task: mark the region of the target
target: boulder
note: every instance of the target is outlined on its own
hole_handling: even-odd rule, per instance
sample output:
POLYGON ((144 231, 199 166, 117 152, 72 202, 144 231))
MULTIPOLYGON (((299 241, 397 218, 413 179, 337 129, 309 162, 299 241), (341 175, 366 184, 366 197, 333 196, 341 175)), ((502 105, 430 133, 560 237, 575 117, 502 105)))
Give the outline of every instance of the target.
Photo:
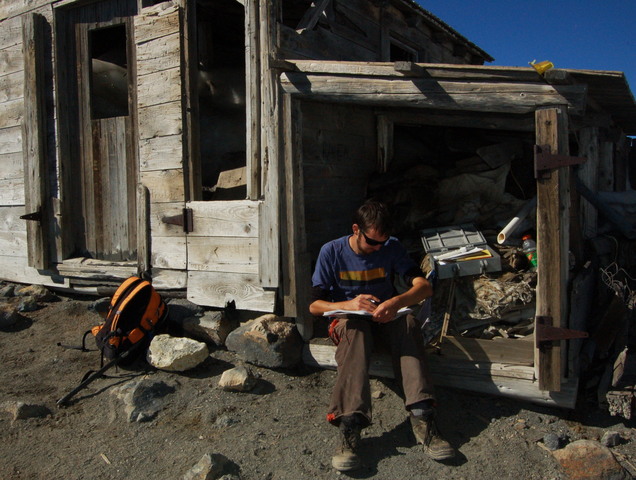
POLYGON ((183 480, 215 480, 220 479, 223 474, 224 468, 230 463, 228 459, 222 455, 206 453, 199 461, 196 465, 195 465, 183 476, 183 480))
POLYGON ((303 342, 294 324, 275 315, 267 314, 247 322, 233 331, 228 335, 225 343, 227 348, 249 363, 269 368, 287 368, 296 365, 301 359, 302 348, 303 342))
POLYGON ((149 364, 159 369, 168 371, 179 372, 185 371, 193 368, 204 362, 208 357, 209 353, 206 344, 192 339, 180 337, 173 337, 169 335, 162 334, 154 337, 149 347, 146 358, 149 364))
POLYGON ((235 391, 244 392, 252 390, 255 387, 257 380, 252 373, 250 369, 244 366, 239 366, 234 368, 224 371, 219 382, 219 387, 227 391, 235 391))
POLYGON ((51 302, 57 300, 57 296, 44 287, 39 285, 29 285, 15 290, 15 295, 23 297, 33 297, 36 302, 51 302))
POLYGON ((6 328, 11 326, 15 324, 19 317, 17 309, 14 305, 6 303, 2 303, 0 306, 0 328, 6 328))
POLYGON ((43 405, 35 404, 31 404, 21 401, 9 401, 3 403, 1 407, 4 410, 10 413, 13 421, 18 420, 22 420, 30 418, 42 418, 51 415, 52 413, 49 408, 43 405))
POLYGON ((18 312, 30 312, 38 310, 40 307, 36 298, 31 296, 26 296, 21 298, 18 304, 17 308, 18 312))
POLYGON ((557 450, 552 453, 564 469, 570 480, 627 480, 631 478, 629 474, 618 462, 608 448, 595 441, 587 440, 578 440, 571 443, 561 450, 557 450))
POLYGON ((217 346, 223 346, 229 333, 237 327, 236 322, 229 320, 221 311, 209 311, 200 316, 195 316, 189 317, 183 320, 182 327, 184 335, 203 342, 213 344, 217 346))
POLYGON ((124 402, 126 418, 128 422, 145 422, 153 420, 163 408, 165 403, 165 397, 175 391, 175 387, 167 384, 162 381, 158 381, 146 378, 129 382, 122 386, 113 390, 113 394, 124 402))

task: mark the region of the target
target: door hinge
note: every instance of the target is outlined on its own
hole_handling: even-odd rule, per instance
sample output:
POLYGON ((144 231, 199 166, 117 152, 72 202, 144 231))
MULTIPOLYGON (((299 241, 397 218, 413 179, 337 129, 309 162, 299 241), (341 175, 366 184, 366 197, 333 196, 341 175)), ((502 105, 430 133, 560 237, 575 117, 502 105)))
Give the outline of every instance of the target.
POLYGON ((193 231, 193 212, 191 208, 183 208, 182 213, 178 215, 168 216, 162 217, 161 221, 166 224, 182 226, 185 233, 189 233, 193 231))
POLYGON ((551 154, 551 149, 549 145, 534 145, 534 152, 535 179, 546 178, 546 170, 568 166, 581 164, 588 160, 584 157, 577 157, 566 155, 551 154))
POLYGON ((35 221, 42 222, 42 212, 40 208, 37 208, 39 209, 35 212, 27 214, 22 215, 18 218, 25 220, 35 221))
POLYGON ((553 320, 551 316, 539 316, 535 317, 536 343, 538 349, 542 350, 551 348, 554 341, 584 338, 588 338, 589 336, 588 332, 557 327, 552 326, 553 320))

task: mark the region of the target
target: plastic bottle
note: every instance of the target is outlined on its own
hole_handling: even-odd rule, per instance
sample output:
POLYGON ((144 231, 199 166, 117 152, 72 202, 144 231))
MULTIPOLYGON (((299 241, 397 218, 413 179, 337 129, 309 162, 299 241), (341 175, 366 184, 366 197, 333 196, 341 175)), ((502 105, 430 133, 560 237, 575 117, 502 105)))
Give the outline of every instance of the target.
POLYGON ((525 254, 530 264, 530 269, 534 272, 537 268, 537 255, 536 242, 533 240, 531 235, 526 235, 522 237, 523 242, 522 245, 522 250, 525 254))

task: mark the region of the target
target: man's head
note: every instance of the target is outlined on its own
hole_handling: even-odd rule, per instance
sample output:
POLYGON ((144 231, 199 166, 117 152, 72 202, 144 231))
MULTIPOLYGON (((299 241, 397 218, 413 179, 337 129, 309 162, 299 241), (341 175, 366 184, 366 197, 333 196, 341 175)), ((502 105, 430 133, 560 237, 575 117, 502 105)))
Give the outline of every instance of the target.
POLYGON ((354 215, 353 222, 354 244, 356 252, 360 254, 368 254, 373 252, 379 250, 388 239, 391 232, 391 218, 390 213, 387 207, 384 203, 373 200, 368 200, 358 208, 354 215))

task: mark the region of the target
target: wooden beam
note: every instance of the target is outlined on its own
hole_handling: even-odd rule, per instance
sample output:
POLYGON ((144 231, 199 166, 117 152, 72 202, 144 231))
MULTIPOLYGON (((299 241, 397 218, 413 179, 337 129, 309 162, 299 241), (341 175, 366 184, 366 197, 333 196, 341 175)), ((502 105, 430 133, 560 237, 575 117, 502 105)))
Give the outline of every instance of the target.
MULTIPOLYGON (((548 178, 537 179, 537 240, 538 278, 536 292, 536 316, 551 317, 553 327, 567 327, 567 285, 569 234, 570 166, 548 170, 548 178)), ((536 110, 536 141, 538 145, 548 146, 554 155, 569 155, 568 134, 568 116, 563 106, 536 110)), ((535 367, 541 390, 556 391, 561 390, 562 349, 560 343, 554 342, 541 347, 535 337, 535 367)))
POLYGON ((310 30, 314 28, 329 5, 332 0, 319 0, 312 3, 312 5, 305 13, 299 22, 296 28, 297 32, 302 34, 305 30, 310 30))
POLYGON ((261 65, 261 59, 259 29, 260 25, 259 4, 258 0, 245 0, 245 15, 246 49, 245 57, 246 67, 246 123, 247 195, 247 199, 256 200, 260 197, 261 177, 261 65))
MULTIPOLYGON (((564 384, 561 392, 549 392, 541 391, 534 377, 534 372, 532 367, 492 362, 471 362, 464 360, 451 359, 430 353, 428 357, 431 374, 436 385, 483 393, 491 395, 503 396, 534 403, 571 409, 575 407, 578 385, 578 379, 572 379, 564 384)), ((320 345, 311 343, 304 346, 303 359, 304 363, 311 366, 336 370, 337 366, 335 359, 335 345, 320 345)), ((370 375, 379 377, 394 378, 390 356, 374 354, 371 359, 369 371, 370 375)))
POLYGON ((50 218, 48 183, 48 174, 46 153, 47 149, 47 132, 45 99, 44 28, 45 22, 42 16, 35 14, 28 14, 23 17, 24 73, 24 102, 23 143, 25 199, 25 214, 37 214, 38 218, 27 220, 28 256, 28 265, 37 269, 48 269, 50 259, 48 222, 50 218))
POLYGON ((442 110, 493 112, 512 114, 524 114, 532 112, 541 106, 558 105, 566 105, 577 112, 584 107, 584 95, 582 91, 577 99, 575 93, 576 87, 568 87, 570 96, 566 98, 552 86, 543 84, 490 83, 439 81, 423 78, 371 78, 366 76, 357 78, 353 82, 351 77, 341 76, 307 74, 300 72, 286 72, 281 75, 280 82, 285 92, 296 96, 305 97, 320 101, 345 102, 375 106, 382 106, 444 109, 442 110))
POLYGON ((310 256, 307 247, 304 195, 303 152, 303 129, 300 102, 291 99, 290 95, 285 95, 283 101, 284 122, 285 166, 284 186, 285 196, 285 215, 286 221, 282 224, 284 236, 287 240, 283 257, 283 266, 285 274, 283 276, 283 293, 284 315, 288 317, 295 317, 297 329, 306 342, 313 337, 313 317, 309 312, 309 294, 311 286, 310 256))
POLYGON ((277 79, 278 72, 270 67, 269 58, 277 58, 277 22, 280 0, 260 2, 260 19, 261 87, 261 137, 262 193, 264 200, 261 206, 260 220, 259 259, 259 276, 262 287, 278 288, 280 281, 280 209, 281 195, 279 182, 280 176, 281 143, 280 134, 281 117, 280 92, 277 79))

